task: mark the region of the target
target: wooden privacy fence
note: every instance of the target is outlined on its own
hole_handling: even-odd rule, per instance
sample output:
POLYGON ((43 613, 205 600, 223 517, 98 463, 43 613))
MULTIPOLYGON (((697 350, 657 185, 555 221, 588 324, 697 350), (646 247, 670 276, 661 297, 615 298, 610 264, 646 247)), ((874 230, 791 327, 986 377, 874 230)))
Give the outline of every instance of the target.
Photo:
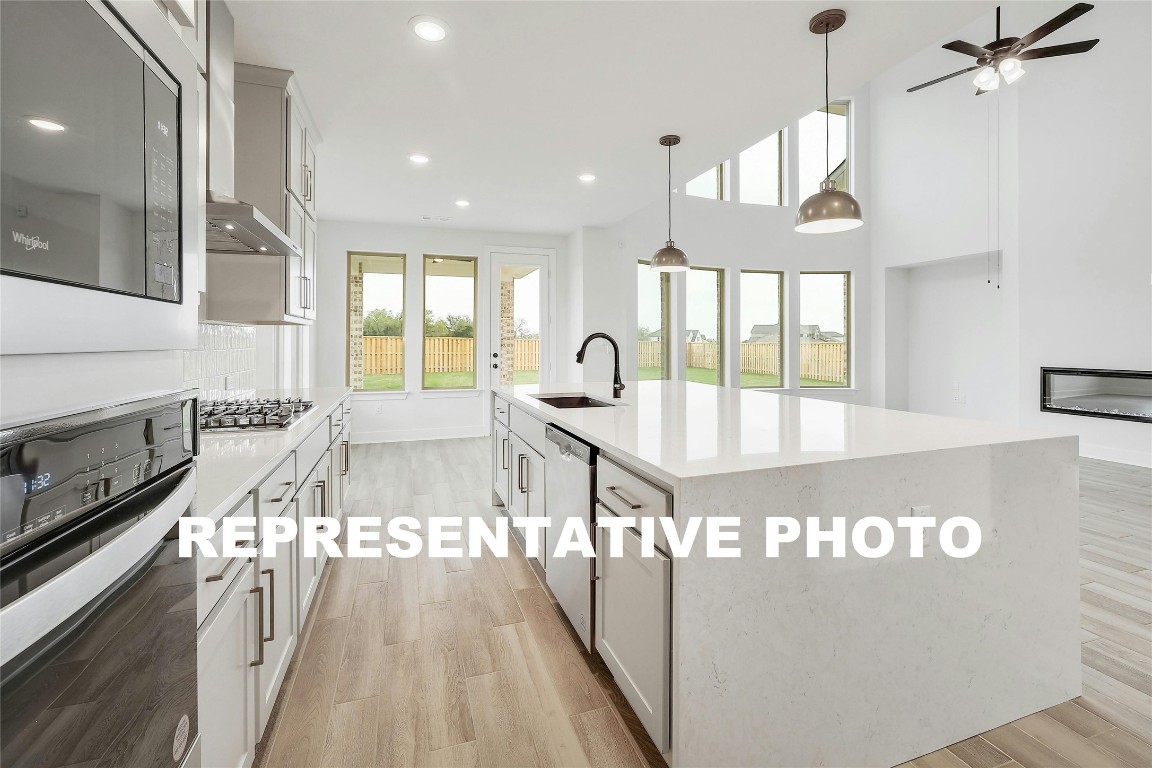
MULTIPOLYGON (((424 369, 428 372, 467 372, 475 369, 474 339, 458 337, 432 337, 425 339, 424 369)), ((364 371, 365 375, 380 374, 397 374, 403 371, 403 338, 396 336, 364 336, 364 371)), ((539 370, 540 360, 540 339, 515 339, 515 370, 539 370)))
MULTIPOLYGON (((801 369, 800 374, 802 378, 831 382, 846 382, 847 363, 846 346, 843 342, 800 342, 801 369)), ((757 342, 740 344, 741 366, 741 373, 780 375, 780 351, 778 342, 757 342)), ((718 355, 717 344, 713 342, 686 342, 686 367, 712 369, 717 367, 718 355)), ((638 346, 638 366, 642 368, 659 368, 661 364, 661 341, 639 341, 638 346)))

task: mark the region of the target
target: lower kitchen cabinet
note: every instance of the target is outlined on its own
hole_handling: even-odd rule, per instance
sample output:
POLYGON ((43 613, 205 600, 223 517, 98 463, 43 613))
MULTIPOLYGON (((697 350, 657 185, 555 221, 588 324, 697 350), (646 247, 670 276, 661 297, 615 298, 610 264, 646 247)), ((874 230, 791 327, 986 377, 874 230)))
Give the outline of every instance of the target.
POLYGON ((257 663, 267 656, 261 654, 262 635, 259 623, 262 594, 253 587, 253 566, 249 564, 242 569, 199 630, 198 649, 199 724, 202 737, 202 765, 208 768, 247 768, 253 764, 257 729, 257 663))
MULTIPOLYGON (((594 646, 611 672, 617 684, 661 752, 668 751, 670 722, 669 693, 671 668, 670 622, 671 560, 657 550, 652 558, 641 557, 640 536, 630 528, 624 531, 623 557, 608 557, 608 535, 606 529, 598 527, 596 546, 596 614, 594 646)), ((613 514, 600 504, 596 514, 601 517, 613 514)))
POLYGON ((501 502, 510 507, 510 472, 511 456, 510 435, 509 428, 497 421, 493 421, 493 483, 494 491, 501 502))
POLYGON ((278 544, 274 556, 265 556, 262 549, 256 560, 255 578, 258 587, 263 589, 262 597, 265 607, 262 634, 264 650, 264 663, 256 668, 256 682, 258 694, 256 741, 260 740, 268 721, 297 644, 296 591, 296 541, 278 544))
MULTIPOLYGON (((545 495, 545 466, 544 457, 515 433, 510 434, 511 458, 511 481, 509 511, 513 516, 534 517, 542 517, 546 515, 545 495)), ((542 528, 536 532, 537 542, 538 562, 546 571, 547 559, 548 533, 546 529, 542 528)))

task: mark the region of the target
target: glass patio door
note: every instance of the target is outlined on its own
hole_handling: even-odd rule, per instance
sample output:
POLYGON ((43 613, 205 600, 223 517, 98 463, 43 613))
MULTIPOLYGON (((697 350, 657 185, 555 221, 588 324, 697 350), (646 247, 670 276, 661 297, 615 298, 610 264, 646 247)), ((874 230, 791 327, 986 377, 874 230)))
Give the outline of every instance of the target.
POLYGON ((549 278, 547 256, 539 255, 494 253, 492 286, 491 381, 493 386, 507 386, 519 384, 537 384, 548 378, 548 312, 549 278))

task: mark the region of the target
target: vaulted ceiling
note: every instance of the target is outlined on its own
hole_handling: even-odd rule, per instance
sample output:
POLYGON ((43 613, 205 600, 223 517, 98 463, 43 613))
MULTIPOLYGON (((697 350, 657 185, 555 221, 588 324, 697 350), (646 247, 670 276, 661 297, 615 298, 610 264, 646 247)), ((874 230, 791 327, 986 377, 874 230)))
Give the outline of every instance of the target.
MULTIPOLYGON (((294 70, 323 138, 317 163, 318 215, 323 219, 417 224, 424 215, 451 217, 436 225, 512 231, 566 233, 582 225, 610 225, 661 196, 664 188, 665 151, 656 140, 664 133, 680 133, 684 142, 673 151, 674 179, 679 184, 820 105, 823 95, 823 40, 808 31, 809 17, 829 6, 820 2, 391 2, 261 0, 229 3, 236 20, 236 61, 294 70), (408 19, 426 13, 449 24, 449 37, 441 43, 427 43, 410 32, 408 19), (407 160, 410 153, 426 153, 432 161, 420 167, 407 160), (595 183, 579 182, 580 173, 595 173, 595 183), (472 202, 465 210, 454 205, 459 198, 472 202)), ((848 93, 891 66, 956 30, 992 7, 990 2, 862 2, 846 2, 848 24, 831 36, 831 95, 848 93)))

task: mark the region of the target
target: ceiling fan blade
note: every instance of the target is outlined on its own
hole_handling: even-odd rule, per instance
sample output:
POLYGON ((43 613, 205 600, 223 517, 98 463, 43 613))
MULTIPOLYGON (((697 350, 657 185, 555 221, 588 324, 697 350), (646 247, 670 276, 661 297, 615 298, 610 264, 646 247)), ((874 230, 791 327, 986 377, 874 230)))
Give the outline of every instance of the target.
POLYGON ((990 57, 993 55, 991 50, 960 40, 957 40, 943 45, 942 48, 979 58, 982 57, 990 57))
POLYGON ((1099 42, 1099 38, 1094 40, 1084 41, 1028 50, 1018 55, 1018 59, 1027 60, 1082 53, 1089 51, 1099 42))
POLYGON ((1085 3, 1078 3, 1055 17, 1021 39, 1017 44, 1021 48, 1026 48, 1065 25, 1093 9, 1093 5, 1085 3))
POLYGON ((976 65, 960 70, 908 89, 907 92, 913 92, 975 70, 982 67, 979 65, 976 65))
POLYGON ((990 91, 987 90, 979 88, 978 88, 975 94, 977 96, 982 95, 990 91))

